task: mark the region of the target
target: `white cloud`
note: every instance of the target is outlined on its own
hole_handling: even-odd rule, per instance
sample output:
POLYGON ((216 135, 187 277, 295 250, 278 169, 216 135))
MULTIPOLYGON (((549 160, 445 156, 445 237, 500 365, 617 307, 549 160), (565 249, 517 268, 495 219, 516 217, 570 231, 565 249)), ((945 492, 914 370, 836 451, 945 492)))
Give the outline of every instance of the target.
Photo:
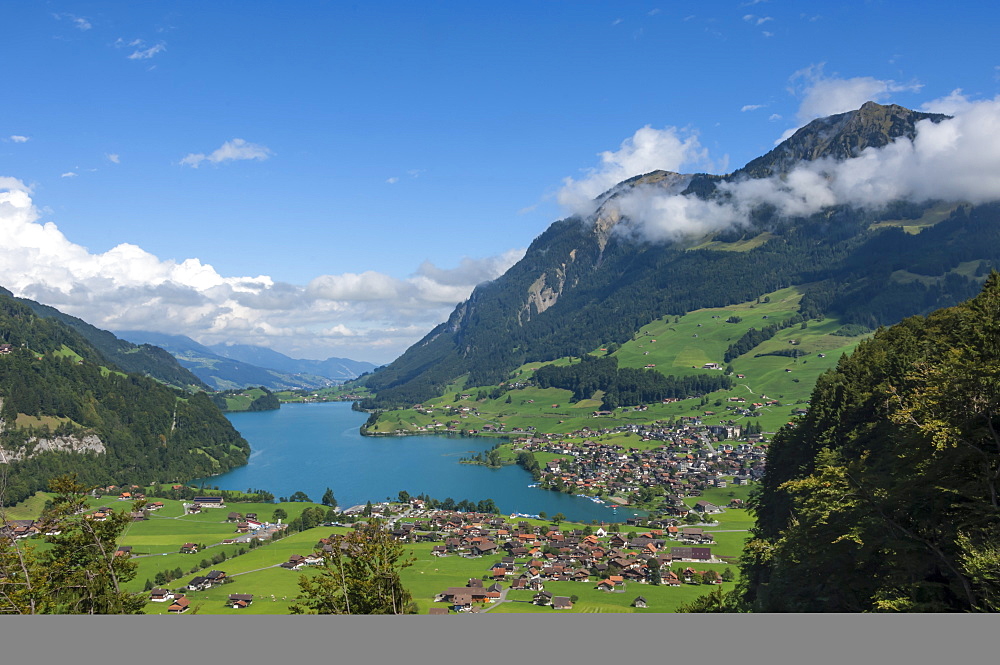
POLYGON ((30 140, 30 137, 25 136, 21 135, 11 135, 8 140, 18 143, 24 143, 30 140))
POLYGON ((273 155, 272 151, 265 146, 248 142, 240 138, 236 138, 226 142, 220 147, 208 155, 201 153, 191 153, 180 160, 181 164, 197 168, 202 163, 206 161, 216 164, 224 162, 240 160, 257 160, 261 161, 267 159, 273 155))
POLYGON ((856 158, 840 161, 825 159, 803 163, 785 176, 723 183, 718 189, 725 196, 717 201, 705 201, 650 185, 637 187, 610 202, 626 219, 616 227, 618 232, 654 241, 699 235, 748 223, 750 212, 756 205, 769 204, 786 216, 811 215, 829 206, 842 204, 874 208, 899 199, 920 202, 938 199, 979 203, 1000 200, 1000 97, 984 102, 968 102, 957 92, 947 97, 955 110, 954 118, 937 123, 926 120, 917 122, 915 139, 900 138, 882 148, 867 148, 856 158))
POLYGON ((18 295, 42 302, 109 330, 142 329, 185 334, 204 343, 230 342, 267 345, 299 357, 344 356, 387 363, 447 317, 455 305, 469 296, 476 284, 496 278, 523 256, 523 249, 481 259, 463 258, 457 267, 448 270, 424 261, 409 278, 401 279, 373 271, 322 275, 303 285, 276 282, 266 275, 226 277, 194 257, 183 261, 163 260, 133 244, 122 244, 96 255, 67 239, 54 223, 42 221, 29 187, 16 178, 0 177, 0 233, 6 240, 0 247, 0 284, 18 295))
POLYGON ((73 23, 74 27, 82 31, 86 31, 91 29, 92 25, 88 19, 84 17, 79 17, 69 13, 59 13, 51 15, 58 20, 62 20, 64 18, 68 19, 73 23))
POLYGON ((78 173, 71 171, 63 173, 62 173, 60 177, 63 178, 70 178, 77 177, 78 173))
POLYGON ((120 155, 116 153, 105 154, 108 160, 115 164, 120 164, 120 155))
POLYGON ((166 45, 163 41, 148 48, 142 49, 137 49, 126 57, 131 60, 142 60, 149 59, 166 50, 166 45))
POLYGON ((696 134, 673 127, 654 129, 647 125, 623 142, 618 150, 599 153, 602 165, 587 171, 585 176, 579 180, 569 177, 564 179, 563 186, 557 194, 557 201, 573 214, 586 215, 592 213, 596 206, 594 199, 618 183, 628 178, 656 170, 679 171, 685 164, 710 168, 707 151, 699 143, 696 134))
POLYGON ((741 108, 741 112, 753 111, 764 107, 767 105, 759 104, 753 104, 749 105, 745 105, 741 108))
POLYGON ((399 177, 394 176, 394 177, 387 178, 385 182, 389 184, 395 184, 399 182, 399 177))
POLYGON ((927 112, 942 113, 949 115, 954 115, 968 109, 973 104, 962 92, 960 88, 954 90, 946 96, 927 102, 921 105, 920 109, 927 112))
POLYGON ((796 117, 803 124, 817 118, 845 112, 858 108, 867 101, 883 102, 893 93, 905 91, 918 91, 923 85, 918 83, 899 83, 892 80, 882 80, 871 77, 857 77, 845 79, 834 76, 828 77, 823 74, 824 62, 795 72, 790 79, 794 86, 792 92, 801 96, 802 101, 796 117))
POLYGON ((753 14, 747 14, 743 16, 743 20, 756 26, 759 26, 767 22, 775 20, 769 16, 761 17, 757 16, 753 14))

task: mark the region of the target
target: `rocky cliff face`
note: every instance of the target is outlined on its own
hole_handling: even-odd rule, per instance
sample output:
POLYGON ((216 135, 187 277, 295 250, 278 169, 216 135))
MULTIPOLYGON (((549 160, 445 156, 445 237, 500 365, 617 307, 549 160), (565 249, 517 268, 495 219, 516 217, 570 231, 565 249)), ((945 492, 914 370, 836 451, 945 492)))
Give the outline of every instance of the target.
MULTIPOLYGON (((97 453, 102 454, 106 452, 105 445, 96 434, 81 434, 80 435, 38 436, 30 436, 20 445, 16 448, 6 449, 0 445, 0 464, 6 464, 27 459, 47 451, 85 453, 97 453)), ((7 422, 0 418, 0 432, 7 431, 7 422)), ((3 406, 3 400, 0 398, 0 411, 3 406)))
POLYGON ((33 437, 18 448, 13 450, 6 450, 0 447, 0 463, 9 463, 31 458, 45 452, 52 451, 57 452, 90 453, 102 454, 106 452, 105 446, 99 437, 93 434, 74 436, 33 437))

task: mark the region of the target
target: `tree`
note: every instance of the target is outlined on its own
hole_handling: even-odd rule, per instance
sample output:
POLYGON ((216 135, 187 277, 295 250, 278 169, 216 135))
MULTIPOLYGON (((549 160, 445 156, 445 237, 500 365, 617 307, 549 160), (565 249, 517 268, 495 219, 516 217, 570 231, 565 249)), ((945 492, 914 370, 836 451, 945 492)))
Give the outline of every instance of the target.
POLYGON ((547 520, 548 516, 546 512, 545 511, 541 511, 538 513, 539 519, 543 520, 547 520))
POLYGON ((297 491, 288 498, 288 502, 311 502, 311 499, 303 491, 297 491))
POLYGON ((324 553, 324 560, 318 575, 299 577, 300 592, 290 609, 293 614, 405 614, 416 612, 410 592, 402 586, 400 572, 412 565, 416 557, 406 554, 401 543, 397 542, 378 520, 373 520, 360 528, 332 538, 332 551, 324 553))
POLYGON ((362 514, 366 517, 370 517, 372 513, 373 509, 372 503, 369 499, 366 504, 362 514))
MULTIPOLYGON (((76 474, 67 474, 50 480, 50 490, 56 494, 51 509, 43 514, 42 519, 50 548, 39 554, 32 546, 24 546, 11 539, 0 538, 0 613, 23 614, 142 614, 145 601, 144 594, 124 592, 123 585, 135 577, 137 564, 126 556, 117 556, 117 539, 131 523, 130 510, 112 512, 105 521, 95 521, 85 516, 86 500, 91 489, 78 481, 76 474)), ((145 501, 136 501, 130 508, 140 511, 145 501)))
POLYGON ((287 519, 288 517, 287 511, 280 507, 273 510, 272 520, 277 523, 280 520, 287 519))
POLYGON ((405 490, 400 490, 398 494, 398 502, 403 504, 409 503, 411 497, 410 497, 409 493, 405 490))
POLYGON ((327 487, 322 497, 321 501, 322 505, 335 508, 337 506, 337 502, 334 496, 334 494, 331 488, 327 487))
POLYGON ((552 517, 552 522, 556 524, 557 525, 559 524, 566 519, 564 514, 560 512, 558 513, 552 517))

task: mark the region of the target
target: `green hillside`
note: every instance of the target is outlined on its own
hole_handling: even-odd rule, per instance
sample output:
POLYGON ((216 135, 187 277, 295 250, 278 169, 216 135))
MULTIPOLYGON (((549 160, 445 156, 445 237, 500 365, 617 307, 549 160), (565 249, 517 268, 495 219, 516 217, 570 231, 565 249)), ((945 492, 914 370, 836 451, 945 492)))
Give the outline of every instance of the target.
POLYGON ((194 394, 164 385, 153 378, 122 372, 75 330, 54 317, 40 318, 26 305, 0 293, 0 340, 7 345, 0 354, 0 416, 3 422, 0 438, 6 481, 0 504, 13 504, 47 487, 49 477, 75 470, 84 483, 95 485, 172 481, 219 473, 246 463, 250 447, 204 392, 194 394))
POLYGON ((461 382, 448 387, 443 395, 423 402, 420 409, 389 410, 379 415, 377 422, 365 430, 370 434, 408 433, 456 430, 481 430, 484 425, 504 426, 507 432, 532 429, 540 433, 564 433, 588 427, 592 429, 658 421, 696 413, 707 424, 750 419, 773 432, 805 407, 817 377, 835 367, 841 356, 852 351, 865 336, 834 335, 842 326, 838 319, 806 320, 786 328, 725 364, 725 351, 751 329, 784 322, 797 317, 802 290, 790 288, 772 292, 752 301, 727 307, 699 309, 682 316, 667 316, 641 328, 623 344, 593 349, 592 357, 614 356, 622 368, 640 368, 677 377, 722 376, 731 365, 733 387, 698 397, 665 404, 649 403, 645 412, 632 409, 640 404, 628 404, 607 416, 594 417, 591 413, 602 410, 603 394, 596 393, 574 402, 572 390, 532 386, 535 371, 546 365, 566 366, 571 362, 567 356, 551 363, 526 363, 511 374, 508 384, 526 384, 518 387, 496 385, 468 388, 461 382), (735 414, 735 408, 773 400, 780 402, 756 408, 754 416, 735 414), (717 363, 722 370, 703 369, 709 363, 717 363), (800 355, 762 355, 797 351, 800 355), (744 399, 745 403, 729 400, 744 399))

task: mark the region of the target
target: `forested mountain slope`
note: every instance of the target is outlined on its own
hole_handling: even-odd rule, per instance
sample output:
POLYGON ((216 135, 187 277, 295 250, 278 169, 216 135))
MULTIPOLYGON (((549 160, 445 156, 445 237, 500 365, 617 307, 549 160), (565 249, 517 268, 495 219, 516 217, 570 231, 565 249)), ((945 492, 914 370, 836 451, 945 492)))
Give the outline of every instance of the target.
POLYGON ((9 291, 0 287, 0 294, 12 297, 18 302, 25 304, 40 317, 56 319, 74 329, 100 352, 106 361, 115 365, 126 372, 146 375, 172 386, 187 389, 206 389, 209 387, 192 373, 179 365, 175 358, 163 349, 149 344, 135 344, 119 338, 109 331, 102 330, 76 317, 71 316, 51 307, 28 299, 13 297, 9 291))
POLYGON ((758 524, 747 546, 743 563, 743 600, 749 609, 766 612, 949 611, 1000 611, 1000 381, 1000 273, 990 274, 981 293, 967 302, 882 329, 816 383, 808 413, 798 424, 779 431, 770 448, 760 493, 753 502, 758 524))
POLYGON ((0 293, 0 457, 2 504, 12 504, 47 486, 49 477, 72 471, 88 484, 117 484, 179 481, 219 472, 247 463, 250 447, 203 391, 195 394, 166 386, 147 376, 125 373, 75 330, 54 317, 38 317, 29 306, 0 293))
POLYGON ((498 384, 523 363, 586 354, 605 344, 623 342, 643 325, 665 315, 744 302, 780 288, 799 285, 805 292, 799 312, 808 319, 828 315, 869 330, 969 298, 978 291, 983 271, 1000 264, 1000 205, 967 205, 959 201, 886 201, 870 206, 835 204, 799 216, 766 204, 754 205, 746 223, 728 225, 694 235, 655 237, 627 214, 658 193, 677 193, 685 205, 723 208, 732 202, 735 185, 761 183, 781 188, 781 177, 798 164, 853 159, 862 149, 884 147, 900 137, 912 138, 919 122, 939 123, 948 117, 869 103, 858 110, 811 122, 769 153, 728 176, 684 175, 659 171, 624 181, 600 197, 593 215, 558 220, 532 242, 523 259, 495 281, 480 285, 448 318, 395 361, 364 379, 378 397, 363 404, 368 408, 400 407, 429 399, 455 378, 468 373, 467 386, 498 384))

